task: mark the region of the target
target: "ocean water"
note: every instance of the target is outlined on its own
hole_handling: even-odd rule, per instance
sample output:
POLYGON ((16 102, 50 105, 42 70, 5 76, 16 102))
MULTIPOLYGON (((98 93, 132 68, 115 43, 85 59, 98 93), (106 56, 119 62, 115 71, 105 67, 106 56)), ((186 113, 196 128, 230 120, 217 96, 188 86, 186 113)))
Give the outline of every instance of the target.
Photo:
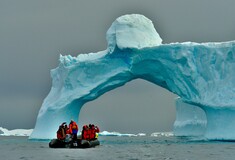
POLYGON ((168 137, 164 136, 157 137, 145 136, 130 137, 110 136, 100 136, 99 138, 101 145, 94 148, 84 149, 55 149, 49 148, 48 143, 50 141, 36 141, 28 140, 28 137, 4 136, 0 136, 0 159, 3 160, 73 160, 144 160, 235 160, 235 153, 234 155, 235 148, 235 142, 210 141, 200 140, 195 138, 185 137, 178 137, 172 136, 168 137))

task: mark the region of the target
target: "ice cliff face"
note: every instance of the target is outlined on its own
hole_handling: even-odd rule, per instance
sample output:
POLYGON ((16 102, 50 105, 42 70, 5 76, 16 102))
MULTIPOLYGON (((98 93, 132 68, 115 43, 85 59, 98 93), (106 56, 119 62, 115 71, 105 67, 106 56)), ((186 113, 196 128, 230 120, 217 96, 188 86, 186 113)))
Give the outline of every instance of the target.
POLYGON ((183 102, 181 98, 177 98, 179 99, 176 99, 176 119, 174 123, 174 135, 179 136, 202 136, 205 134, 207 125, 207 121, 205 112, 200 107, 190 104, 183 102))
POLYGON ((64 56, 60 56, 60 63, 58 67, 50 72, 53 81, 51 91, 44 101, 39 112, 35 128, 30 138, 53 138, 60 123, 72 119, 77 120, 80 111, 83 104, 97 98, 106 92, 121 86, 130 81, 139 78, 144 79, 169 90, 181 97, 178 101, 177 117, 175 124, 175 133, 178 135, 192 135, 193 124, 199 124, 195 131, 200 135, 210 139, 235 139, 235 125, 233 122, 235 119, 235 87, 234 83, 235 77, 235 41, 219 43, 205 43, 201 44, 188 42, 187 43, 161 44, 162 40, 154 28, 150 20, 141 15, 125 15, 117 19, 111 26, 107 33, 106 37, 108 41, 108 49, 100 52, 79 55, 78 57, 64 56), (199 118, 195 118, 184 116, 195 109, 190 109, 184 112, 180 112, 186 105, 191 105, 197 108, 200 107, 200 111, 192 113, 199 118), (203 122, 199 119, 203 117, 202 113, 205 116, 203 122))

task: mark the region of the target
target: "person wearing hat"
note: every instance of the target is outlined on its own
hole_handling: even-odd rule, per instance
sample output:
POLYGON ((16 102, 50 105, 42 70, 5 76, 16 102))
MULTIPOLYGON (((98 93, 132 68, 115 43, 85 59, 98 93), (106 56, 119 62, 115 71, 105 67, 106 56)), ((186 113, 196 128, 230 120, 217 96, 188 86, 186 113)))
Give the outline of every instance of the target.
POLYGON ((57 131, 57 139, 61 140, 62 141, 65 139, 66 135, 64 126, 66 123, 65 122, 60 125, 58 130, 57 131))
POLYGON ((75 140, 77 140, 77 138, 78 126, 75 121, 71 120, 70 124, 69 125, 69 131, 71 135, 72 133, 72 138, 75 140))

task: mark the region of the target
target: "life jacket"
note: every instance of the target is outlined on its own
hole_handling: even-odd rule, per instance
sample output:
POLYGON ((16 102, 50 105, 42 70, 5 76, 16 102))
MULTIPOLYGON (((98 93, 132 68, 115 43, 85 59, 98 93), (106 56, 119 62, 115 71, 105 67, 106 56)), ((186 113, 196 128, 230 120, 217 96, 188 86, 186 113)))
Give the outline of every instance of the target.
POLYGON ((65 134, 71 134, 69 128, 67 128, 65 132, 67 133, 65 134))
POLYGON ((88 130, 83 130, 82 133, 82 139, 87 140, 89 140, 89 137, 88 130))
POLYGON ((65 138, 65 133, 63 128, 59 128, 59 130, 57 132, 57 139, 62 140, 66 139, 65 138))
POLYGON ((89 137, 88 132, 88 128, 85 124, 83 127, 82 134, 82 139, 87 140, 88 140, 89 137))
POLYGON ((99 134, 97 132, 95 135, 95 139, 98 139, 99 134))
POLYGON ((90 138, 91 140, 95 139, 96 134, 95 129, 95 127, 92 127, 90 130, 90 138))
POLYGON ((88 128, 87 133, 88 137, 87 135, 87 140, 90 140, 91 138, 91 130, 92 129, 88 128))
POLYGON ((75 133, 72 131, 76 131, 77 132, 78 131, 78 127, 76 123, 76 121, 75 123, 74 121, 70 123, 69 126, 69 133, 71 134, 75 133))
POLYGON ((93 139, 97 139, 99 135, 98 133, 100 132, 99 128, 96 126, 94 128, 95 134, 95 138, 93 139))
POLYGON ((85 139, 85 132, 84 134, 85 130, 82 130, 82 134, 80 135, 82 135, 82 139, 85 139))
POLYGON ((84 138, 87 140, 89 140, 90 139, 89 130, 88 128, 86 131, 85 129, 85 134, 84 138))

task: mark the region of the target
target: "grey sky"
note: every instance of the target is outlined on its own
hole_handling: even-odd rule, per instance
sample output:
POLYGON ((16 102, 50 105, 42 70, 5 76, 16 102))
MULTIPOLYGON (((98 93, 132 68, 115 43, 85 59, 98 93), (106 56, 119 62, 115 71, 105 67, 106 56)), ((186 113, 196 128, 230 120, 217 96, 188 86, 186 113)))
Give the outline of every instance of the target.
MULTIPOLYGON (((84 53, 95 52, 106 49, 107 44, 105 37, 106 32, 114 20, 121 15, 135 13, 142 14, 152 20, 156 29, 162 38, 164 43, 191 41, 199 42, 216 41, 226 41, 235 40, 235 0, 229 0, 222 1, 218 0, 176 0, 144 0, 140 1, 132 0, 89 0, 85 1, 77 0, 44 0, 40 1, 20 0, 0 0, 0 111, 0 125, 9 129, 20 128, 33 128, 35 123, 37 114, 43 100, 49 92, 51 85, 50 70, 58 66, 58 62, 59 54, 70 54, 74 56, 80 53, 84 53)), ((129 83, 123 87, 117 89, 105 94, 96 100, 85 105, 81 112, 80 119, 80 125, 89 122, 97 123, 103 130, 126 132, 140 132, 167 131, 172 130, 172 126, 175 118, 174 97, 176 96, 157 86, 141 80, 137 80, 129 83)))

